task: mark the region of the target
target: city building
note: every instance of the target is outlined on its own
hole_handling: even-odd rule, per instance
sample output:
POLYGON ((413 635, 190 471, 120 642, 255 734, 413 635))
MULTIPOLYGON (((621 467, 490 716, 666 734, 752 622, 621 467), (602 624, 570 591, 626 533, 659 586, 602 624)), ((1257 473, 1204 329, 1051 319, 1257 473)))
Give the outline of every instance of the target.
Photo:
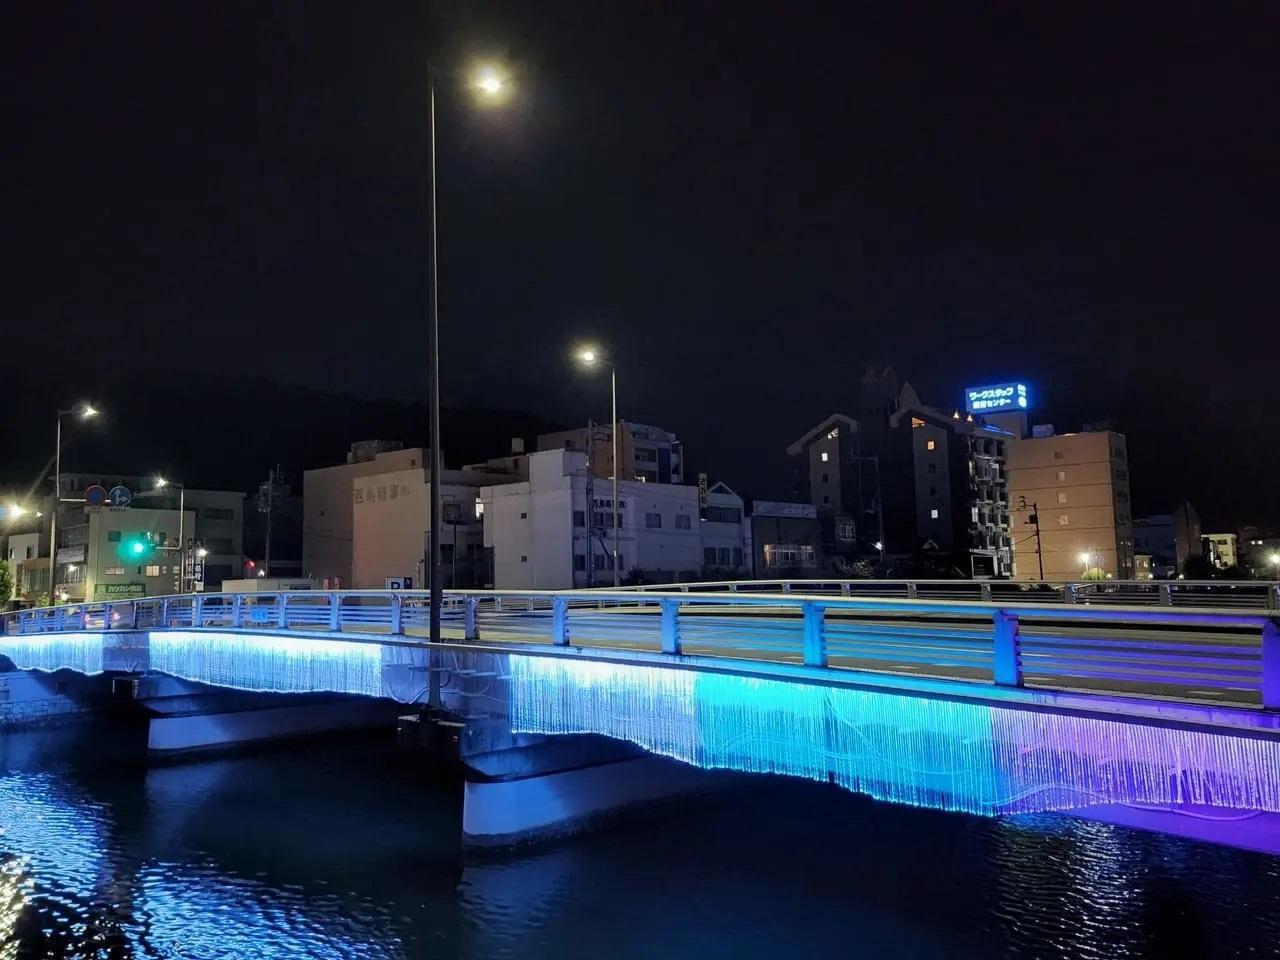
POLYGON ((1236 568, 1239 564, 1239 555, 1237 547, 1237 533, 1210 533, 1203 536, 1205 556, 1210 564, 1218 570, 1224 570, 1236 568))
POLYGON ((905 544, 927 556, 949 558, 949 572, 976 577, 1007 577, 1011 571, 1010 506, 1006 468, 1007 444, 1015 437, 1009 432, 988 424, 981 416, 942 411, 922 404, 909 383, 902 386, 896 409, 888 418, 889 450, 886 487, 898 491, 897 500, 886 502, 888 542, 891 549, 902 550, 905 544))
MULTIPOLYGON (((621 420, 619 427, 619 443, 618 456, 621 464, 620 479, 632 479, 655 483, 680 484, 685 480, 683 447, 675 434, 658 427, 621 420)), ((538 435, 536 443, 539 452, 561 449, 587 452, 595 477, 606 479, 613 477, 612 426, 607 422, 576 429, 538 435)))
POLYGON ((810 429, 786 448, 792 460, 796 495, 812 504, 816 512, 820 533, 817 556, 822 562, 816 571, 845 572, 860 552, 859 528, 864 525, 871 531, 872 541, 865 544, 863 552, 875 551, 873 544, 879 537, 877 495, 879 487, 878 462, 874 456, 863 458, 859 422, 849 415, 833 413, 810 429))
POLYGON ((342 589, 352 587, 353 497, 353 480, 363 476, 423 467, 427 461, 421 448, 405 450, 400 442, 374 440, 352 444, 344 464, 305 471, 303 475, 302 538, 302 573, 328 589, 342 589))
POLYGON ((1258 526, 1248 525, 1240 528, 1237 541, 1240 568, 1247 576, 1258 579, 1280 580, 1280 536, 1264 532, 1258 526))
MULTIPOLYGON (((494 587, 517 589, 559 589, 613 584, 612 487, 588 470, 586 452, 566 449, 535 452, 527 458, 527 479, 481 487, 479 495, 484 545, 492 551, 494 587)), ((619 570, 623 581, 665 582, 743 577, 750 570, 751 544, 742 498, 722 483, 709 486, 702 504, 697 486, 627 480, 619 481, 619 570)))
POLYGON ((1013 439, 1007 443, 1008 491, 1012 507, 1015 579, 1063 581, 1080 578, 1088 570, 1099 569, 1107 576, 1123 580, 1136 577, 1126 437, 1112 431, 1055 434, 1051 427, 1036 427, 1032 436, 1013 439), (1033 516, 1039 522, 1038 540, 1033 516))
POLYGON ((752 551, 752 576, 759 579, 812 578, 819 576, 822 565, 822 530, 817 507, 810 503, 801 503, 753 500, 748 505, 752 551))
POLYGON ((113 508, 85 508, 78 521, 59 526, 58 533, 54 598, 62 603, 132 598, 181 592, 179 569, 182 555, 179 545, 179 528, 193 531, 196 515, 194 510, 179 511, 141 507, 113 508))
POLYGON ((1203 558, 1202 533, 1199 515, 1189 503, 1184 502, 1170 514, 1159 514, 1133 520, 1134 551, 1152 556, 1152 573, 1156 579, 1165 579, 1185 574, 1188 562, 1203 558))
POLYGON ((33 603, 48 592, 49 562, 48 552, 42 546, 47 543, 47 532, 43 533, 37 529, 31 532, 9 533, 4 554, 9 562, 13 581, 13 598, 0 598, 0 605, 7 599, 21 600, 25 603, 33 603))
POLYGON ((1149 580, 1154 578, 1152 563, 1152 557, 1147 554, 1134 554, 1134 574, 1133 579, 1138 580, 1149 580))

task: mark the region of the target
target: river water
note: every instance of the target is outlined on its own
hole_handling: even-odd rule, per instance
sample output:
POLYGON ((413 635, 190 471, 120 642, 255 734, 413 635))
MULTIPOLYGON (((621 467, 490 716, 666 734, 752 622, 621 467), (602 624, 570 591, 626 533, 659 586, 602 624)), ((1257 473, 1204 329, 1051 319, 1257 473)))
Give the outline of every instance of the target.
POLYGON ((889 957, 893 958, 1280 957, 1280 858, 1073 818, 1045 815, 993 820, 881 803, 826 786, 765 776, 680 809, 521 854, 478 858, 460 851, 460 788, 428 778, 419 758, 378 737, 317 741, 265 753, 148 769, 132 732, 108 727, 0 734, 0 960, 29 957, 302 958, 698 958, 889 957))

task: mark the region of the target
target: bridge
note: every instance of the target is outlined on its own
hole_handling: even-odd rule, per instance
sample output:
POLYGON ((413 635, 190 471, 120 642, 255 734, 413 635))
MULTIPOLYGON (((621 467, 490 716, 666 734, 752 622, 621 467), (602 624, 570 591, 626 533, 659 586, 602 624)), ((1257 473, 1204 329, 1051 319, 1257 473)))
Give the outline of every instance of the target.
MULTIPOLYGON (((1182 809, 1208 820, 1280 814, 1280 615, 1274 583, 1218 592, 1211 607, 1187 602, 1207 595, 1201 586, 1097 583, 1049 587, 967 582, 779 581, 612 590, 451 592, 445 595, 443 643, 427 643, 428 599, 424 593, 374 591, 202 594, 37 609, 4 615, 0 652, 28 675, 125 676, 150 684, 157 704, 175 696, 184 708, 164 715, 187 730, 208 714, 201 736, 239 729, 226 716, 275 715, 257 700, 209 705, 208 691, 297 702, 323 695, 346 695, 361 703, 422 704, 435 699, 457 727, 468 772, 466 828, 473 837, 510 838, 542 830, 555 818, 583 815, 684 787, 689 768, 789 775, 829 781, 883 799, 986 815, 1056 810, 1164 813, 1182 809)), ((306 706, 316 716, 333 716, 338 708, 323 699, 306 706)))

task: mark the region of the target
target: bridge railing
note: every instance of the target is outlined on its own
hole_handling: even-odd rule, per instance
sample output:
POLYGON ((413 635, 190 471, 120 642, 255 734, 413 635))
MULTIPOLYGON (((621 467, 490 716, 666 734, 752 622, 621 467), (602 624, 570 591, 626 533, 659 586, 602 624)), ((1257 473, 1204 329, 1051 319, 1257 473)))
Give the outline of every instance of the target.
MULTIPOLYGON (((1051 602, 1000 597, 960 601, 905 596, 872 597, 830 592, 667 590, 622 590, 446 592, 442 617, 446 639, 510 646, 545 645, 612 650, 627 649, 737 661, 771 661, 824 669, 876 672, 992 683, 1153 695, 1176 699, 1224 698, 1280 710, 1280 612, 1262 609, 1051 602)), ((426 638, 430 596, 425 592, 351 591, 295 591, 247 594, 198 594, 33 609, 3 615, 2 633, 23 635, 140 629, 215 629, 426 638)))
POLYGON ((1258 609, 1280 609, 1280 581, 1233 580, 1100 580, 1062 581, 826 579, 786 578, 771 580, 705 581, 599 588, 607 592, 616 589, 635 592, 798 593, 808 595, 1033 603, 1084 603, 1141 606, 1189 606, 1258 609))

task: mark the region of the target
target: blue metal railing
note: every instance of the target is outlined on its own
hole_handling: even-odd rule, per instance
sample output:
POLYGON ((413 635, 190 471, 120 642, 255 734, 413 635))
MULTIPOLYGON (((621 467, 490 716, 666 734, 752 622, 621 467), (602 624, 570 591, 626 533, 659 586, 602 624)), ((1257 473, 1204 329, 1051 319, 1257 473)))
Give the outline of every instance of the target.
MULTIPOLYGON (((1183 700, 1222 698, 1280 710, 1280 611, 1242 607, 1210 608, 1175 605, 1117 605, 1087 601, 1051 603, 1036 599, 936 600, 917 596, 869 597, 843 591, 803 592, 794 580, 789 591, 683 589, 447 592, 442 619, 447 638, 520 648, 535 644, 609 649, 622 648, 735 660, 763 660, 845 671, 867 671, 990 683, 1146 695, 1183 700)), ((228 629, 263 633, 283 630, 312 636, 370 634, 419 640, 427 633, 429 595, 424 592, 352 591, 198 594, 33 609, 3 615, 0 633, 25 635, 140 629, 228 629)))

